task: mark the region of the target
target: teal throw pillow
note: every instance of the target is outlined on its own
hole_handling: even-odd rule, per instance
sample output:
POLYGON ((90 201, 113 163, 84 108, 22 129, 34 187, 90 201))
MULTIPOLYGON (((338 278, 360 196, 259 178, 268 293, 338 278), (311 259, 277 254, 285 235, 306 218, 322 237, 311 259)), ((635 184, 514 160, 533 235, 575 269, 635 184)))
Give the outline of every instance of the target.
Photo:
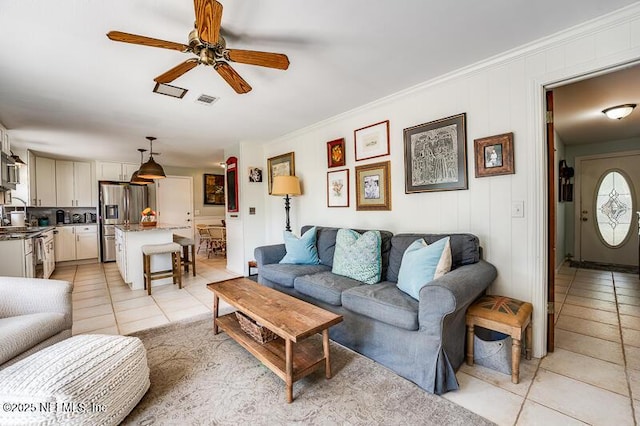
POLYGON ((284 231, 284 241, 286 249, 286 254, 279 263, 284 264, 309 264, 314 265, 320 263, 316 245, 316 227, 313 227, 308 230, 299 238, 289 231, 284 231))
POLYGON ((381 236, 379 231, 368 231, 362 234, 352 230, 344 229, 339 229, 337 233, 332 272, 336 274, 344 276, 369 284, 373 284, 378 283, 381 279, 381 236))
POLYGON ((450 271, 451 267, 451 260, 450 237, 445 237, 429 245, 423 239, 419 239, 412 243, 405 251, 402 258, 398 279, 398 288, 418 301, 420 289, 435 279, 450 271))

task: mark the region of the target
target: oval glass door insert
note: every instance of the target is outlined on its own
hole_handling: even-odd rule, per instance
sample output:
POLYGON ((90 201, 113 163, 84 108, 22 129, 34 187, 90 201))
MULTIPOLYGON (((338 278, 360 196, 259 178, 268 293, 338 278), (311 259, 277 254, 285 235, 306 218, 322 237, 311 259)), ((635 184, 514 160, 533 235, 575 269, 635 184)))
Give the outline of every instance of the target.
POLYGON ((595 206, 597 226, 598 231, 603 241, 611 247, 617 247, 623 244, 629 234, 631 227, 633 200, 629 183, 624 175, 617 171, 608 171, 602 178, 597 188, 595 206))

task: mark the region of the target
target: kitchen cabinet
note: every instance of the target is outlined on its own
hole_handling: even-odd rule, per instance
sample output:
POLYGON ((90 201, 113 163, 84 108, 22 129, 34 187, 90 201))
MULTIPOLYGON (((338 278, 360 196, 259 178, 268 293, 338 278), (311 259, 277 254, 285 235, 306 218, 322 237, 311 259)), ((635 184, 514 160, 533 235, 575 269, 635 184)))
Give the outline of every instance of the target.
POLYGON ((56 186, 56 207, 88 207, 93 206, 92 200, 91 171, 91 164, 87 162, 79 162, 60 160, 55 160, 56 186))
POLYGON ((34 196, 32 196, 33 206, 55 207, 57 202, 56 197, 56 161, 52 159, 41 157, 36 157, 35 160, 35 179, 36 183, 34 196))
POLYGON ((33 241, 30 237, 25 239, 20 239, 0 241, 0 268, 3 276, 35 278, 35 274, 33 254, 33 241))
POLYGON ((97 180, 118 181, 129 181, 133 173, 139 169, 140 165, 136 163, 124 163, 102 162, 96 162, 96 174, 97 180))
POLYGON ((56 262, 64 261, 90 259, 98 257, 98 242, 97 225, 77 225, 73 226, 60 226, 56 228, 57 233, 55 236, 55 244, 56 262))

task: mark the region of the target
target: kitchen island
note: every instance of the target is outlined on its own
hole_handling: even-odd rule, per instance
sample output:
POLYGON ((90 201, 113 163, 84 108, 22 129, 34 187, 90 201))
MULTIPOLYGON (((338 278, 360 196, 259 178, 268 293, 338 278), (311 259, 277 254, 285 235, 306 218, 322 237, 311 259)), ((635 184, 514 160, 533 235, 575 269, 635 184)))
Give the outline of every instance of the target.
MULTIPOLYGON (((190 228, 189 226, 158 223, 155 227, 144 227, 138 224, 126 225, 115 225, 116 262, 121 275, 124 281, 133 290, 144 289, 142 246, 148 244, 163 244, 173 242, 173 231, 190 228)), ((151 271, 171 269, 171 255, 154 255, 151 260, 151 271)), ((154 286, 172 284, 171 278, 154 281, 154 286)))

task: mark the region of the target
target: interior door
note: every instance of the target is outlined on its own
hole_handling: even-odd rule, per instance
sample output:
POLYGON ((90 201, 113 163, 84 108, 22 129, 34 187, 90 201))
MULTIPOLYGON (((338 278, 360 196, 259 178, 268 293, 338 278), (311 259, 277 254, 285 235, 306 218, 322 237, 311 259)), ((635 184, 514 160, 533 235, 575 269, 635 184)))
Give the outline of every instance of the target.
POLYGON ((163 223, 182 225, 189 226, 189 229, 175 230, 173 234, 178 234, 190 238, 194 238, 193 221, 193 181, 191 177, 172 176, 156 181, 156 195, 158 220, 163 223))
POLYGON ((579 214, 577 215, 576 232, 580 239, 580 260, 588 262, 638 266, 638 244, 636 236, 638 232, 638 220, 637 215, 640 184, 640 153, 619 153, 595 159, 584 159, 580 161, 580 193, 579 214))

